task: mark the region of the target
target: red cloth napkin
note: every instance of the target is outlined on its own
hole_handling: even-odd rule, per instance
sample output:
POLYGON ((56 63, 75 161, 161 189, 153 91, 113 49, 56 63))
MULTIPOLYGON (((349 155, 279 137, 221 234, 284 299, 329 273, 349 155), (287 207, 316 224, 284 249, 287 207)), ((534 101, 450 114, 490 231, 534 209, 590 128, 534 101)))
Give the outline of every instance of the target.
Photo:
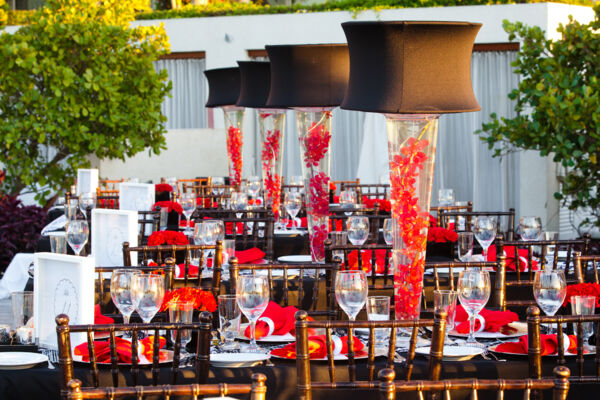
MULTIPOLYGON (((500 344, 496 347, 496 351, 501 352, 527 354, 528 350, 528 336, 524 335, 519 338, 518 342, 508 342, 500 344)), ((558 345, 557 336, 555 335, 540 334, 541 356, 555 354, 557 353, 558 345)), ((570 335, 568 338, 568 343, 564 342, 568 346, 567 351, 573 353, 577 352, 577 340, 575 335, 570 335)))
POLYGON ((340 232, 338 231, 343 231, 343 221, 338 219, 335 220, 331 219, 330 221, 329 228, 329 232, 335 231, 340 232), (335 223, 335 227, 334 225, 335 223))
MULTIPOLYGON (((255 330, 255 335, 256 339, 272 335, 284 335, 290 332, 294 327, 295 321, 294 315, 299 310, 294 306, 282 307, 278 304, 272 301, 270 301, 267 307, 256 323, 255 330)), ((250 336, 250 325, 245 330, 244 335, 249 338, 250 336)))
MULTIPOLYGON (((181 219, 179 222, 179 227, 182 228, 186 228, 187 226, 187 221, 185 219, 181 219)), ((195 225, 195 222, 192 220, 189 221, 189 225, 192 229, 195 225)))
MULTIPOLYGON (((199 266, 190 264, 188 267, 188 278, 197 277, 199 272, 199 266)), ((185 264, 183 263, 176 266, 176 277, 179 278, 185 278, 185 264)), ((212 262, 210 258, 206 261, 208 261, 209 267, 210 269, 212 262)))
POLYGON ((249 248, 251 249, 235 251, 235 256, 238 260, 238 263, 241 264, 254 263, 260 261, 265 257, 265 253, 261 250, 257 248, 249 248))
MULTIPOLYGON (((506 266, 507 270, 512 271, 516 271, 515 247, 511 246, 506 246, 508 247, 504 247, 504 254, 506 257, 506 266)), ((527 262, 528 250, 526 249, 519 249, 519 256, 520 260, 519 264, 521 273, 528 270, 528 260, 527 262)), ((487 256, 487 260, 494 262, 496 261, 496 245, 491 245, 488 249, 487 256)), ((532 260, 532 267, 534 271, 540 269, 536 260, 532 260)))
MULTIPOLYGON (((484 331, 489 332, 499 332, 503 327, 512 322, 518 321, 518 315, 511 311, 504 311, 506 312, 489 310, 484 308, 479 313, 485 320, 485 324, 484 331)), ((468 314, 461 305, 458 305, 456 309, 455 322, 455 329, 458 333, 465 334, 469 334, 469 327, 468 314)), ((475 320, 475 331, 479 330, 481 325, 479 320, 475 320)))
MULTIPOLYGON (((119 363, 131 363, 131 341, 117 337, 116 336, 115 341, 118 360, 119 363)), ((96 354, 96 361, 100 363, 110 363, 110 346, 108 341, 94 341, 94 345, 96 354)), ((143 354, 148 360, 152 360, 153 352, 154 336, 150 336, 139 341, 139 345, 138 354, 143 354)), ((74 354, 82 356, 82 361, 87 362, 89 361, 89 355, 87 342, 85 342, 75 347, 74 354)), ((159 338, 160 348, 164 347, 166 343, 166 339, 162 337, 159 338)), ((166 354, 160 353, 160 360, 166 359, 166 354)))
MULTIPOLYGON (((385 259, 387 251, 386 249, 374 249, 375 253, 376 273, 380 274, 385 272, 385 259)), ((372 250, 362 250, 361 253, 363 270, 367 273, 371 273, 372 269, 371 261, 372 255, 372 250)), ((348 255, 348 269, 353 270, 358 269, 358 251, 353 249, 348 255)))
MULTIPOLYGON (((316 336, 309 336, 308 340, 309 356, 312 359, 318 359, 325 358, 327 355, 326 339, 325 335, 320 335, 316 336)), ((277 356, 290 359, 296 359, 296 342, 286 345, 285 347, 271 350, 271 354, 277 356)), ((337 340, 332 337, 333 341, 333 350, 334 354, 339 354, 348 355, 347 335, 337 340)), ((368 354, 363 350, 365 346, 357 337, 353 337, 353 348, 356 356, 360 357, 368 354)))
POLYGON ((96 303, 94 310, 94 324, 96 325, 113 324, 115 320, 109 317, 108 317, 101 314, 100 305, 96 303))
MULTIPOLYGON (((301 217, 300 220, 300 227, 305 228, 307 228, 307 218, 305 217, 301 217)), ((292 227, 292 222, 294 222, 290 219, 288 219, 287 227, 290 228, 292 227)))

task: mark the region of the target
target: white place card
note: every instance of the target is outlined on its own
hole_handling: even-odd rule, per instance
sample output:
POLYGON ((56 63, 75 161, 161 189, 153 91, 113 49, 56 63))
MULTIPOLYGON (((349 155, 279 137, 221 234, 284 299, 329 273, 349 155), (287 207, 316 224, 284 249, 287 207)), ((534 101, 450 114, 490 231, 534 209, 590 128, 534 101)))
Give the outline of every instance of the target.
POLYGON ((99 169, 77 169, 77 195, 84 193, 96 193, 99 183, 99 169))
MULTIPOLYGON (((69 316, 69 324, 94 324, 94 281, 95 277, 94 268, 94 258, 50 253, 35 253, 34 260, 34 327, 36 342, 39 346, 49 349, 58 349, 55 317, 60 314, 65 314, 69 316)), ((71 345, 75 346, 86 341, 86 333, 71 334, 71 345)))
POLYGON ((150 211, 155 201, 155 184, 143 184, 139 183, 121 182, 119 188, 119 204, 121 210, 144 211, 150 211))
MULTIPOLYGON (((123 266, 124 264, 122 248, 123 242, 129 242, 130 246, 134 247, 138 245, 138 215, 137 211, 102 209, 97 208, 92 210, 92 234, 91 253, 96 262, 96 266, 104 267, 107 266, 123 266)), ((133 265, 137 265, 137 254, 132 253, 131 257, 133 265)))

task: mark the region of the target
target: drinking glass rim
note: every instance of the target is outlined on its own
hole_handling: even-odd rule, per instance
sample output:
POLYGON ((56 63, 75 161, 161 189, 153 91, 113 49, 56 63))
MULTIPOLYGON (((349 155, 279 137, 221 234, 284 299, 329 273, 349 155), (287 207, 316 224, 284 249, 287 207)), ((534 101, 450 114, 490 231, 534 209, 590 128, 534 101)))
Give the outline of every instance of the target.
POLYGON ((122 273, 120 272, 127 273, 141 274, 141 271, 133 268, 122 268, 118 269, 114 269, 113 271, 113 275, 116 273, 122 273))
POLYGON ((367 301, 368 303, 369 299, 378 300, 389 300, 391 304, 391 297, 389 296, 367 296, 367 301))
POLYGON ((444 290, 434 290, 433 293, 435 294, 436 292, 442 294, 446 294, 453 293, 458 294, 458 291, 454 290, 442 289, 444 290))
POLYGON ((235 294, 222 294, 224 295, 219 295, 218 294, 217 299, 222 299, 220 298, 227 299, 237 299, 237 295, 235 294))
MULTIPOLYGON (((593 299, 595 305, 596 300, 596 296, 590 295, 575 295, 571 296, 571 300, 573 300, 575 298, 589 299, 593 299)), ((573 301, 570 302, 573 303, 573 301)))
POLYGON ((190 305, 192 308, 193 311, 194 301, 169 301, 169 308, 174 308, 174 306, 181 305, 190 305))

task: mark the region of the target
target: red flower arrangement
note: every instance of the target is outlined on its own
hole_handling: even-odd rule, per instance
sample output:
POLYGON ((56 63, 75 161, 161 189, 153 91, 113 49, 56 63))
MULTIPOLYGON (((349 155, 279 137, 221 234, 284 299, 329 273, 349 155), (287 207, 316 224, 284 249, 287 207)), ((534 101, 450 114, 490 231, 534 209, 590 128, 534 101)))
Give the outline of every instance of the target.
POLYGON ((307 205, 308 213, 317 218, 329 215, 329 202, 328 189, 329 177, 323 172, 318 172, 310 179, 309 186, 309 201, 307 205))
POLYGON ((306 134, 307 135, 300 139, 304 145, 304 160, 307 167, 317 166, 328 150, 330 142, 331 136, 330 132, 325 129, 325 124, 316 125, 318 124, 314 121, 306 134))
POLYGON ((571 303, 571 296, 592 296, 596 297, 596 306, 600 306, 600 284, 592 283, 580 283, 580 284, 567 285, 567 293, 564 301, 562 306, 567 306, 567 303, 571 303))
POLYGON ((329 190, 332 191, 336 191, 337 189, 337 187, 335 183, 334 182, 330 182, 329 186, 329 190))
MULTIPOLYGON (((281 177, 276 172, 276 164, 279 153, 280 145, 280 131, 276 130, 272 131, 268 130, 266 134, 266 139, 263 143, 262 157, 263 167, 263 171, 265 178, 264 184, 268 204, 271 204, 273 212, 278 219, 281 200, 281 177)), ((264 119, 271 114, 261 114, 264 119)))
POLYGON ((172 186, 170 184, 162 183, 158 183, 160 184, 155 184, 155 191, 156 193, 167 192, 172 192, 173 190, 172 186))
POLYGON ((179 302, 194 302, 193 308, 202 311, 214 312, 217 308, 217 303, 212 293, 195 288, 188 287, 181 288, 166 292, 164 298, 160 311, 165 311, 170 307, 172 303, 179 302))
POLYGON ((149 237, 147 242, 148 246, 169 245, 185 245, 189 244, 189 240, 184 233, 180 232, 166 230, 164 231, 157 231, 152 233, 149 237))
POLYGON ((258 206, 262 205, 262 200, 259 198, 255 198, 257 199, 249 199, 248 202, 249 205, 258 206))
POLYGON ((311 253, 314 259, 319 260, 323 260, 325 257, 324 241, 328 238, 328 226, 324 225, 316 225, 312 227, 313 232, 311 236, 310 235, 311 253))
POLYGON ((237 186, 241 183, 242 169, 242 154, 241 152, 243 144, 243 138, 241 129, 231 126, 227 130, 226 142, 229 161, 231 185, 237 186))
POLYGON ((178 214, 182 214, 183 210, 180 204, 175 202, 169 201, 160 201, 155 203, 152 207, 152 211, 156 211, 159 209, 165 208, 170 212, 174 211, 178 213, 178 214))
POLYGON ((430 214, 429 217, 429 227, 437 227, 437 218, 430 214))
POLYGON ((363 196, 362 203, 368 208, 375 208, 376 205, 379 205, 379 210, 385 212, 389 213, 391 210, 391 203, 389 200, 383 199, 372 199, 365 196, 363 196))
POLYGON ((458 239, 458 234, 454 231, 450 230, 440 227, 431 227, 428 229, 427 240, 428 242, 443 243, 450 242, 454 242, 458 239))

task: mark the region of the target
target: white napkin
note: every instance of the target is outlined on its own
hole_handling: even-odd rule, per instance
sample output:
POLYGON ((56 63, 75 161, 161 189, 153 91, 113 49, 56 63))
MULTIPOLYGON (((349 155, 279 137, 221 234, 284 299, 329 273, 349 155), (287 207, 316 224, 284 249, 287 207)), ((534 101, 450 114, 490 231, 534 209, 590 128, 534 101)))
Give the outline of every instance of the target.
POLYGON ((63 213, 63 215, 57 218, 44 227, 41 232, 41 235, 45 236, 47 234, 46 233, 54 231, 61 229, 65 227, 67 223, 67 218, 63 213))
POLYGON ((34 255, 31 253, 18 253, 13 258, 6 270, 3 277, 0 281, 0 299, 5 299, 9 298, 11 292, 19 291, 23 291, 29 279, 29 275, 28 270, 30 265, 33 261, 34 255))

